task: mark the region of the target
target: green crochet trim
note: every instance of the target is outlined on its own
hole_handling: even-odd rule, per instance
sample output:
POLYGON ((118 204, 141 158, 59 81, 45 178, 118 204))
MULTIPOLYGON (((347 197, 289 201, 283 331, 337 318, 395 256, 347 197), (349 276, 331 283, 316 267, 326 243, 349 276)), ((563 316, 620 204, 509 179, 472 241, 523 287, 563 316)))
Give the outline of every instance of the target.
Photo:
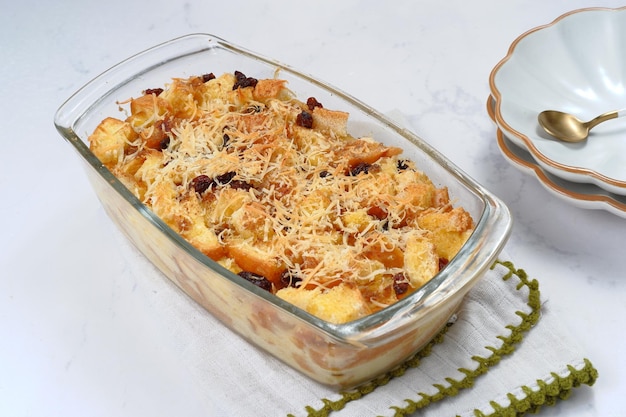
MULTIPOLYGON (((505 355, 512 353, 527 331, 539 321, 541 307, 539 285, 536 279, 530 280, 524 270, 515 268, 511 261, 495 261, 492 270, 498 264, 505 266, 510 271, 501 278, 506 281, 515 275, 520 281, 516 290, 526 287, 530 290, 527 305, 532 309, 529 314, 520 311, 516 313, 523 319, 518 326, 506 326, 512 332, 508 337, 498 336, 503 342, 501 348, 485 347, 493 353, 487 357, 474 356, 472 359, 479 364, 476 370, 458 369, 467 376, 460 380, 445 378, 451 386, 433 385, 439 391, 433 395, 420 392, 418 400, 405 399, 406 407, 392 407, 395 411, 395 417, 406 416, 426 407, 430 404, 455 395, 461 390, 472 386, 476 378, 485 373, 505 355)), ((589 360, 585 359, 585 366, 580 371, 569 365, 570 375, 563 377, 553 374, 554 379, 550 384, 538 379, 539 391, 534 391, 526 386, 521 387, 527 397, 518 400, 513 394, 508 394, 510 405, 503 407, 494 401, 490 403, 495 412, 487 415, 478 410, 474 411, 475 417, 519 417, 527 413, 534 413, 544 405, 553 405, 560 399, 566 399, 570 394, 572 389, 583 384, 593 385, 598 375, 597 371, 589 360)), ((310 406, 305 407, 309 417, 327 417, 334 411, 341 411, 349 402, 357 400, 374 391, 377 387, 385 385, 393 378, 401 376, 409 369, 418 367, 422 359, 430 355, 433 347, 443 341, 446 331, 451 324, 448 324, 428 345, 399 367, 365 384, 353 391, 341 393, 341 398, 337 400, 322 399, 324 406, 317 410, 310 406)), ((295 417, 290 413, 287 417, 295 417)))
POLYGON ((529 386, 522 386, 522 389, 527 396, 521 400, 511 394, 507 394, 510 402, 509 406, 503 407, 494 401, 489 402, 495 411, 491 414, 485 414, 478 410, 473 411, 476 417, 519 417, 529 413, 536 413, 545 405, 554 405, 559 400, 567 399, 570 395, 573 389, 583 384, 590 386, 594 384, 598 376, 598 372, 588 359, 584 359, 585 366, 582 369, 578 370, 571 366, 568 366, 570 373, 567 377, 561 377, 554 373, 551 374, 554 379, 550 384, 542 380, 536 380, 539 387, 539 391, 533 391, 529 386))

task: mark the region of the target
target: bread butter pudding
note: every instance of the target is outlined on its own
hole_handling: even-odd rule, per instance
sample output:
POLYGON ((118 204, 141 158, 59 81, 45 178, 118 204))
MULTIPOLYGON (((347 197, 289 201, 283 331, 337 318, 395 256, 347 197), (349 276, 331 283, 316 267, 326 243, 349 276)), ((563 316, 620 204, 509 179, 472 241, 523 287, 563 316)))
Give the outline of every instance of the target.
POLYGON ((371 137, 352 137, 347 128, 349 113, 328 109, 313 97, 301 102, 281 79, 254 79, 238 71, 217 76, 212 74, 174 79, 164 88, 147 89, 140 96, 119 104, 127 107, 125 118, 105 118, 89 138, 90 148, 103 164, 160 218, 201 252, 241 277, 320 318, 333 323, 343 323, 371 314, 405 297, 436 275, 455 255, 473 231, 473 220, 465 208, 453 206, 446 187, 437 187, 414 162, 402 157, 402 149, 387 146, 371 137))

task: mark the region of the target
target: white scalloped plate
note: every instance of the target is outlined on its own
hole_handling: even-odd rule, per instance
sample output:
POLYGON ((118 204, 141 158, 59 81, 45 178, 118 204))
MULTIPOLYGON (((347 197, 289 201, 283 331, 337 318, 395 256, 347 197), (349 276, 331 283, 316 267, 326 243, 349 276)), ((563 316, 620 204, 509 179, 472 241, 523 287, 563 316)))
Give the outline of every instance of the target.
MULTIPOLYGON (((523 172, 535 176, 542 186, 553 195, 577 207, 587 209, 599 209, 607 211, 626 219, 626 196, 614 194, 594 184, 571 182, 547 172, 540 166, 526 149, 517 145, 498 128, 496 136, 498 146, 504 158, 513 166, 523 172)), ((495 102, 492 96, 487 101, 487 112, 495 124, 495 102)))
POLYGON ((515 145, 526 149, 543 170, 571 182, 591 183, 615 194, 626 195, 626 118, 612 120, 596 127, 585 142, 577 144, 565 143, 552 138, 541 129, 536 118, 541 111, 549 109, 571 112, 585 121, 605 112, 626 107, 626 7, 621 9, 589 8, 572 11, 559 17, 551 23, 531 30, 518 37, 511 45, 506 56, 495 66, 490 75, 490 88, 495 102, 494 117, 497 125, 515 145))

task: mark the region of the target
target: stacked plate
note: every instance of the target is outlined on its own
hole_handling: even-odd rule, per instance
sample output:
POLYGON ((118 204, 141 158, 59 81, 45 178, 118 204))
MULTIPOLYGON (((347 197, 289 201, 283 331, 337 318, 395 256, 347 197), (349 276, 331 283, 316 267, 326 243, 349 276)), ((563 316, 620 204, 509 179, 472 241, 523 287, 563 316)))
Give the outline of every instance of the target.
POLYGON ((580 9, 561 16, 549 24, 531 30, 523 34, 512 43, 507 54, 490 73, 491 94, 487 102, 487 111, 497 127, 497 141, 503 156, 515 166, 535 176, 548 191, 582 208, 607 210, 626 219, 626 117, 608 121, 595 127, 587 139, 578 143, 563 142, 547 134, 538 123, 538 114, 544 110, 557 110, 573 114, 582 120, 589 120, 606 112, 626 108, 626 7, 617 9, 597 8, 580 9))

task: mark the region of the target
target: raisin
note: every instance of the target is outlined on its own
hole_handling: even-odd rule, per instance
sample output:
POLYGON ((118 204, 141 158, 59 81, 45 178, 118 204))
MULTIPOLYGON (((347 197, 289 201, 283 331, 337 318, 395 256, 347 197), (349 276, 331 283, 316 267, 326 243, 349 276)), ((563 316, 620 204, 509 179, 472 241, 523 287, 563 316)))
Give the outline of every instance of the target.
POLYGON ((271 282, 266 278, 260 275, 247 271, 243 271, 237 274, 243 278, 252 283, 258 287, 264 290, 271 292, 272 288, 271 282))
POLYGON ((247 77, 241 72, 236 70, 235 72, 234 70, 235 79, 236 77, 236 82, 240 82, 246 79, 247 77))
POLYGON ((284 288, 285 287, 297 287, 298 285, 302 280, 303 279, 293 274, 290 271, 286 270, 281 273, 280 277, 280 281, 284 288))
POLYGON ((213 73, 209 73, 207 74, 203 74, 202 77, 201 76, 203 82, 205 83, 211 80, 216 78, 214 74, 213 73))
POLYGON ((163 150, 167 149, 170 143, 170 138, 168 137, 166 137, 161 140, 159 145, 161 150, 163 150))
POLYGON ((228 184, 231 188, 236 189, 241 189, 247 191, 253 188, 254 188, 253 185, 241 180, 233 180, 228 183, 228 184))
POLYGON ((354 166, 350 171, 350 175, 352 176, 356 176, 361 173, 365 173, 365 174, 369 173, 369 171, 371 166, 372 165, 362 162, 354 166))
POLYGON ((206 175, 203 174, 196 177, 192 180, 190 184, 198 194, 201 194, 209 188, 214 182, 211 178, 206 175))
POLYGON ((316 98, 312 97, 310 97, 307 99, 307 103, 306 103, 310 111, 311 110, 312 111, 317 107, 323 108, 323 105, 319 102, 318 102, 316 98))
POLYGON ((149 95, 154 94, 155 96, 159 96, 164 90, 161 88, 157 88, 153 89, 146 89, 144 92, 145 95, 149 95))
POLYGON ((398 160, 397 163, 397 169, 401 171, 409 168, 409 164, 408 166, 405 160, 398 160))
POLYGON ((215 178, 216 182, 220 184, 221 185, 227 184, 236 176, 236 172, 232 171, 231 171, 224 174, 216 176, 215 178))
POLYGON ((223 134, 223 147, 227 147, 230 140, 230 137, 227 133, 223 134))
POLYGON ((234 73, 236 80, 235 84, 234 84, 232 89, 235 90, 239 88, 254 87, 257 85, 258 81, 257 79, 250 77, 246 77, 243 73, 239 71, 235 71, 234 73))
POLYGON ((409 288, 409 283, 404 273, 398 273, 393 276, 393 289, 397 296, 401 295, 407 292, 409 288))
POLYGON ((325 170, 324 170, 320 172, 319 175, 321 178, 325 178, 331 175, 332 175, 329 171, 325 170))
POLYGON ((297 125, 302 127, 309 128, 309 129, 313 127, 313 118, 312 116, 309 112, 303 111, 296 117, 296 123, 297 125))
POLYGON ((439 261, 439 270, 442 270, 449 262, 449 260, 445 258, 441 258, 440 256, 439 261))

